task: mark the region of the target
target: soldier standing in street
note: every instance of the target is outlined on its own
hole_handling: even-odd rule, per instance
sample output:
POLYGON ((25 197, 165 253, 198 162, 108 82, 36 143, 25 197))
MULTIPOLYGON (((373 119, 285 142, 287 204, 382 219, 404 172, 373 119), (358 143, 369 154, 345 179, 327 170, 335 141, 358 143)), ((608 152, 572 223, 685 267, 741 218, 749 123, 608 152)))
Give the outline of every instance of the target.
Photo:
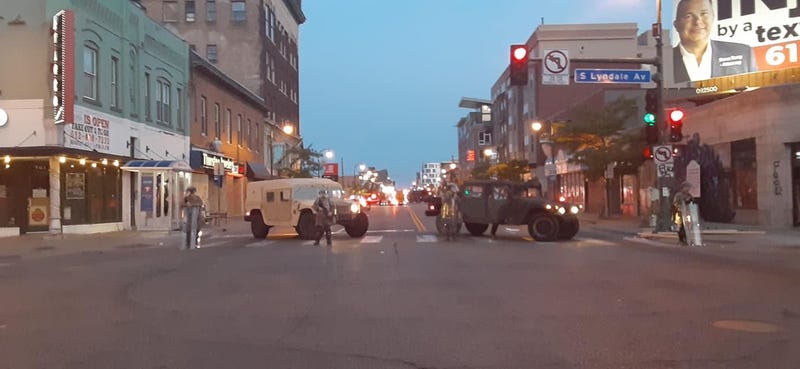
POLYGON ((692 184, 688 182, 685 182, 681 184, 679 192, 676 193, 673 199, 673 211, 675 222, 678 227, 677 233, 678 231, 679 242, 682 244, 687 244, 687 240, 684 222, 683 220, 685 215, 682 211, 683 206, 694 199, 693 198, 690 192, 692 188, 692 184))
POLYGON ((184 211, 184 227, 185 237, 181 249, 193 249, 198 247, 199 232, 201 225, 201 221, 200 217, 203 204, 202 200, 196 193, 196 188, 192 186, 187 188, 182 206, 184 211))
POLYGON ((315 201, 313 205, 313 209, 315 213, 315 223, 317 231, 314 244, 315 246, 319 244, 323 234, 325 234, 327 246, 332 246, 331 233, 331 227, 334 222, 334 210, 332 202, 327 196, 327 192, 324 190, 320 190, 318 198, 315 201))

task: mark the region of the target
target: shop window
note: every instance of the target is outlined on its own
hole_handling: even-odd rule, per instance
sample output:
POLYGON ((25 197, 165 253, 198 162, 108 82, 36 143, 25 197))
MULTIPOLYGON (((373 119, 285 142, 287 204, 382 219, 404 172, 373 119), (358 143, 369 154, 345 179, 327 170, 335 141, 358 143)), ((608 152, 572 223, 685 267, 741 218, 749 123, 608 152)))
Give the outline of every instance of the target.
POLYGON ((734 206, 739 209, 758 209, 757 192, 758 189, 757 180, 756 144, 754 138, 731 142, 731 151, 732 167, 734 175, 734 206))

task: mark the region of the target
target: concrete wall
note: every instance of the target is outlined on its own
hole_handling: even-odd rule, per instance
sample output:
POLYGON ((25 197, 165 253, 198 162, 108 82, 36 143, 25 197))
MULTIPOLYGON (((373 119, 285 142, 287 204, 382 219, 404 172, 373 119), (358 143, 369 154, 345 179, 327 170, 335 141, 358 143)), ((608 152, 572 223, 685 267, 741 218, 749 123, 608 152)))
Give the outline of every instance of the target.
POLYGON ((11 99, 44 99, 49 93, 49 76, 50 70, 48 54, 49 33, 51 18, 46 15, 44 0, 27 0, 25 1, 0 1, 0 16, 5 17, 0 22, 0 50, 4 50, 4 57, 0 58, 0 100, 11 99), (23 24, 13 24, 18 15, 23 24), (43 45, 40 47, 31 47, 31 45, 43 45))
POLYGON ((724 164, 730 168, 730 142, 751 138, 755 138, 756 144, 758 196, 758 210, 751 212, 739 209, 735 221, 745 221, 751 216, 753 221, 765 226, 786 227, 792 226, 791 153, 787 144, 800 142, 800 129, 798 129, 798 118, 800 114, 800 84, 764 88, 747 92, 688 110, 683 129, 684 135, 700 134, 701 142, 729 151, 719 150, 724 164), (775 194, 775 179, 782 186, 782 194, 775 194))

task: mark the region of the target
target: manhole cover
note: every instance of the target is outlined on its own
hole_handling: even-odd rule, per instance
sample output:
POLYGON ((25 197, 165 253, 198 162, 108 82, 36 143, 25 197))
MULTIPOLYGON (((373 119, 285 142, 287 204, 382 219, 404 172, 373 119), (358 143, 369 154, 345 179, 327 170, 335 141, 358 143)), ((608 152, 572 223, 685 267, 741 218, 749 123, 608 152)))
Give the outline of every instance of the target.
POLYGON ((35 250, 40 251, 52 250, 56 248, 53 246, 42 246, 40 247, 36 247, 35 250))
POLYGON ((778 332, 782 329, 778 326, 770 323, 746 320, 720 320, 712 323, 712 326, 716 328, 732 330, 755 333, 773 333, 778 332))

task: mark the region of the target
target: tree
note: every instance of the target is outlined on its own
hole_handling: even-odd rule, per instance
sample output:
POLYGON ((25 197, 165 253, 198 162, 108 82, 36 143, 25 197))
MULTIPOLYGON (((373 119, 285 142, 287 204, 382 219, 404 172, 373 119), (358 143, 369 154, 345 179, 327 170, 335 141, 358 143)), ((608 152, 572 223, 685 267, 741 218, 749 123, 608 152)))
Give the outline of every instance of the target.
POLYGON ((699 135, 695 133, 688 141, 686 146, 675 159, 675 176, 679 184, 686 181, 686 167, 693 159, 700 165, 701 175, 701 195, 698 207, 702 218, 708 221, 728 223, 732 221, 735 216, 730 197, 731 193, 731 186, 730 179, 725 175, 722 163, 718 155, 711 146, 701 143, 699 135))
POLYGON ((488 162, 480 162, 475 164, 475 166, 471 172, 472 178, 477 179, 489 179, 490 177, 489 170, 492 165, 488 162))
POLYGON ((622 170, 631 170, 639 167, 644 159, 642 153, 645 145, 641 137, 641 130, 625 130, 625 123, 638 112, 636 100, 622 97, 607 104, 600 110, 592 109, 586 106, 580 106, 570 111, 571 123, 560 126, 553 140, 573 154, 571 161, 582 165, 586 168, 585 174, 588 179, 595 180, 602 178, 609 164, 615 164, 622 170))
POLYGON ((521 160, 512 160, 505 163, 499 163, 490 167, 487 171, 487 174, 501 180, 517 181, 518 182, 522 181, 522 176, 530 171, 529 169, 527 161, 521 160))
MULTIPOLYGON (((310 146, 307 148, 299 146, 295 146, 287 150, 284 154, 284 158, 290 158, 288 165, 280 167, 278 170, 281 177, 296 178, 309 178, 313 177, 313 173, 318 173, 322 167, 320 160, 322 153, 314 150, 310 146)), ((281 160, 281 164, 285 161, 281 160)))

